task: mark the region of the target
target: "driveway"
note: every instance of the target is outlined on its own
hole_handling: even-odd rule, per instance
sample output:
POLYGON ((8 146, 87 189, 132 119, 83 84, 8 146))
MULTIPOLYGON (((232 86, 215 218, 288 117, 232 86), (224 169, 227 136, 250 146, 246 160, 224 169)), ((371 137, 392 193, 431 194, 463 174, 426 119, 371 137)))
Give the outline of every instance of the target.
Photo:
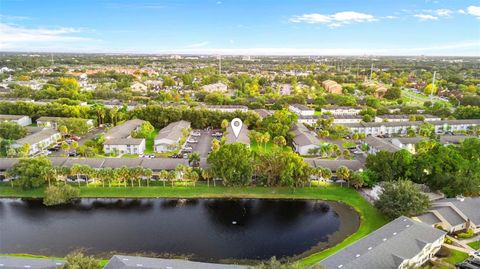
POLYGON ((193 144, 189 144, 193 149, 194 152, 198 152, 200 154, 201 158, 205 158, 208 157, 208 153, 210 152, 211 147, 211 143, 213 139, 211 135, 212 135, 212 131, 208 131, 202 130, 200 131, 201 135, 200 137, 191 137, 198 141, 198 142, 193 144))

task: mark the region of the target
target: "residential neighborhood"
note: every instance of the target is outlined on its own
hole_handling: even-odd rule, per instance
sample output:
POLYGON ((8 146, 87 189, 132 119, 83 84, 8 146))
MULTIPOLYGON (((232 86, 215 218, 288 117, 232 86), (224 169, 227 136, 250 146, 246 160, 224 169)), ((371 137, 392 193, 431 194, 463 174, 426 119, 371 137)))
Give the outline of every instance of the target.
POLYGON ((474 0, 337 1, 284 0, 280 1, 168 0, 62 1, 0 0, 0 269, 334 269, 480 269, 480 4, 474 0))

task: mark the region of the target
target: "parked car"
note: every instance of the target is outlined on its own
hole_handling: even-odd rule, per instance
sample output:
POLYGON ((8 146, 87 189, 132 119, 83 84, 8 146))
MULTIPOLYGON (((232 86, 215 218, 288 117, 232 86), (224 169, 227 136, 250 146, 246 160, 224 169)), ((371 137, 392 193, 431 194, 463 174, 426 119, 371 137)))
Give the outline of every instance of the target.
POLYGON ((197 137, 200 137, 201 135, 201 133, 196 131, 194 132, 193 133, 192 131, 191 136, 197 137))
POLYGON ((42 155, 46 155, 47 156, 51 154, 52 154, 52 152, 48 150, 45 150, 41 152, 42 155))
POLYGON ((214 137, 220 137, 224 134, 222 132, 218 131, 216 132, 215 132, 211 135, 214 137))
POLYGON ((67 138, 65 141, 66 143, 70 144, 74 141, 70 138, 67 138))
POLYGON ((71 139, 75 141, 77 141, 81 139, 82 138, 76 135, 71 135, 71 139))
POLYGON ((194 139, 190 138, 185 142, 189 143, 193 143, 191 144, 198 143, 198 141, 194 139))
POLYGON ((185 159, 188 159, 188 154, 186 153, 184 153, 182 157, 185 159))

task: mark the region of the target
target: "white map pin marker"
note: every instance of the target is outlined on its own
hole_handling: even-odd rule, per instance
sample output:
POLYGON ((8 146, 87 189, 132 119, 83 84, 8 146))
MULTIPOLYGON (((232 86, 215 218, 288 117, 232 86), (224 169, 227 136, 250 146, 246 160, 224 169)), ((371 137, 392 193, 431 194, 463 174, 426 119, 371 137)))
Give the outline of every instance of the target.
POLYGON ((239 135, 242 128, 243 124, 242 120, 238 118, 234 118, 231 122, 231 126, 233 131, 236 138, 238 138, 239 135))

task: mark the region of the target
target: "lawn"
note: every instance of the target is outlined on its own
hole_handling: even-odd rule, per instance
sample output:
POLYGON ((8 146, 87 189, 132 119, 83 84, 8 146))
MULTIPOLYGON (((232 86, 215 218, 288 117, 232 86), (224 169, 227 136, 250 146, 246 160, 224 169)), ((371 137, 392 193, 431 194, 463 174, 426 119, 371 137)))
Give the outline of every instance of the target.
MULTIPOLYGON (((16 254, 0 254, 0 256, 9 256, 25 258, 36 258, 49 259, 62 260, 65 258, 61 257, 57 257, 47 256, 37 255, 18 253, 14 253, 16 254)), ((99 260, 99 264, 101 266, 97 268, 99 269, 104 268, 104 267, 108 262, 108 260, 102 259, 99 260)))
MULTIPOLYGON (((251 141, 250 148, 252 151, 259 152, 270 152, 275 145, 274 145, 272 141, 267 142, 266 144, 262 143, 259 143, 259 144, 255 141, 251 141)), ((288 150, 288 146, 286 146, 282 148, 284 149, 282 150, 286 151, 288 150)))
POLYGON ((480 250, 480 240, 476 241, 473 242, 467 244, 469 245, 469 246, 476 250, 480 250))
MULTIPOLYGON (((121 197, 144 198, 158 198, 162 197, 187 198, 261 198, 284 199, 314 199, 340 201, 345 203, 353 207, 359 212, 361 219, 361 223, 359 229, 353 234, 339 244, 333 247, 304 258, 300 260, 301 265, 306 266, 312 265, 379 228, 387 222, 385 218, 353 189, 336 186, 308 187, 295 189, 287 188, 249 187, 241 187, 236 188, 219 186, 215 187, 211 186, 209 187, 204 183, 197 183, 197 187, 187 186, 168 186, 132 187, 115 187, 109 188, 81 186, 81 197, 121 197)), ((0 186, 0 197, 34 197, 38 198, 43 196, 43 188, 39 188, 34 190, 24 190, 16 188, 12 188, 9 184, 2 183, 0 186)))
POLYGON ((468 256, 468 254, 456 250, 450 249, 451 253, 449 257, 443 258, 442 257, 441 261, 454 265, 457 263, 461 262, 467 258, 468 256))
POLYGON ((157 129, 156 129, 146 138, 145 145, 145 149, 144 153, 147 154, 151 154, 155 153, 154 150, 154 140, 159 130, 157 129))

